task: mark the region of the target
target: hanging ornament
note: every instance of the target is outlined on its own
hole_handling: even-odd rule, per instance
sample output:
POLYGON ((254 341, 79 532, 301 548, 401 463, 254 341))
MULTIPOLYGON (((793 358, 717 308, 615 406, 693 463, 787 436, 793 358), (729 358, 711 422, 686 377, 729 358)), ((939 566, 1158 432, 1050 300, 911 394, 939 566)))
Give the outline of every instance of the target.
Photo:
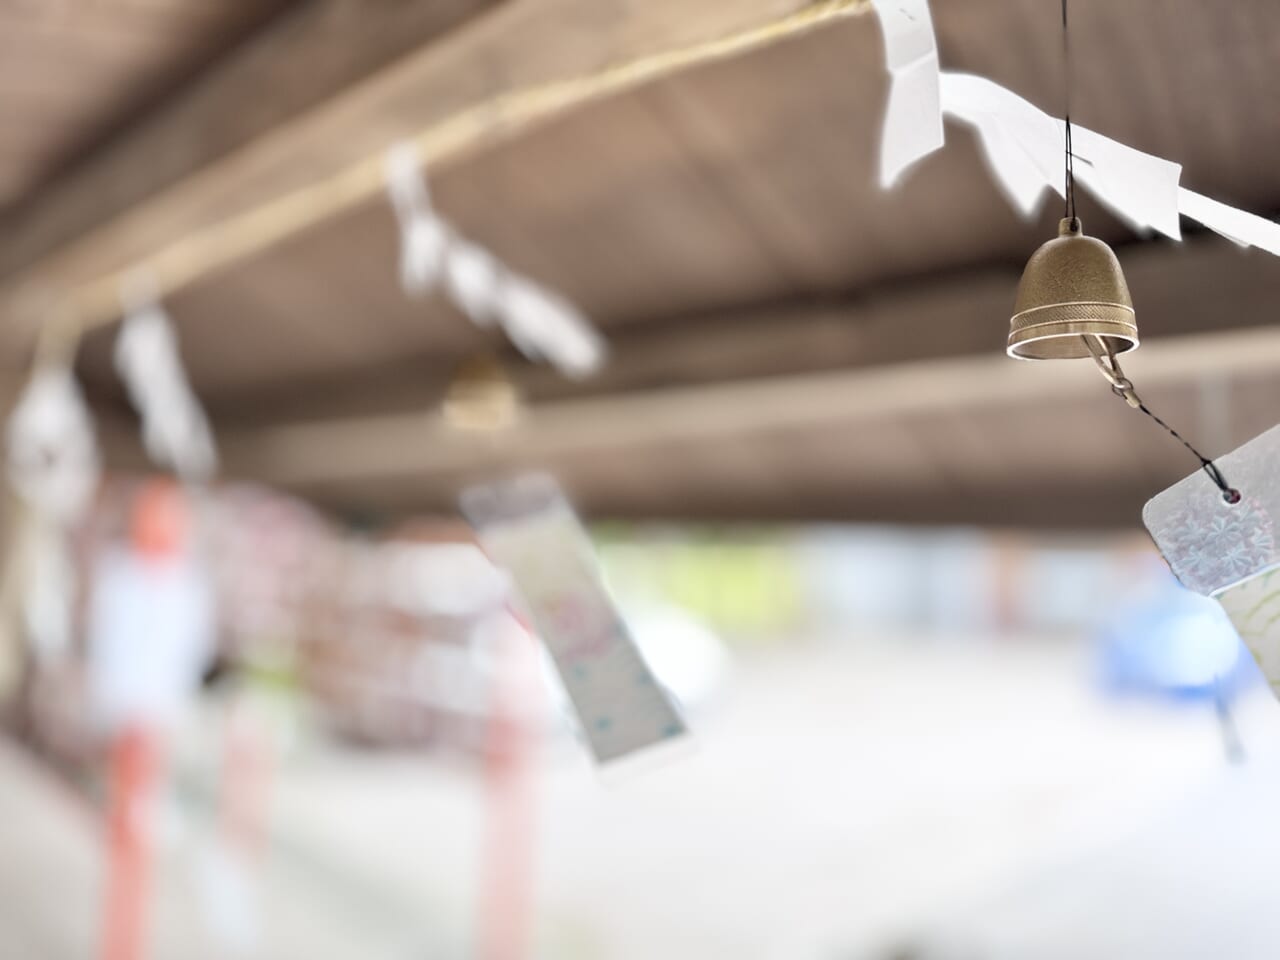
POLYGON ((1032 360, 1073 359, 1117 355, 1137 348, 1139 340, 1132 300, 1117 257, 1103 241, 1083 235, 1081 220, 1076 215, 1073 138, 1070 110, 1071 64, 1066 0, 1062 0, 1062 25, 1064 76, 1064 145, 1063 174, 1064 216, 1059 225, 1059 235, 1039 248, 1030 259, 1019 283, 1007 346, 1009 357, 1032 360))
POLYGON ((688 731, 680 708, 647 663, 606 588, 590 537, 554 479, 542 474, 526 474, 508 482, 470 487, 461 494, 461 506, 487 556, 510 575, 513 590, 512 603, 541 639, 554 664, 597 764, 607 765, 650 749, 686 742, 688 731))
POLYGON ((1061 0, 1064 71, 1064 218, 1060 221, 1059 236, 1040 247, 1028 262, 1019 285, 1007 345, 1008 355, 1018 359, 1040 360, 1092 358, 1117 395, 1158 424, 1197 458, 1228 504, 1238 503, 1242 495, 1228 483, 1221 470, 1146 406, 1119 365, 1118 355, 1137 348, 1139 343, 1134 309, 1120 265, 1113 251, 1103 241, 1084 236, 1076 212, 1073 140, 1070 110, 1071 76, 1067 0, 1061 0))
POLYGON ((144 443, 150 456, 188 481, 202 482, 210 479, 217 469, 217 451, 207 419, 186 377, 169 317, 160 305, 149 298, 130 298, 118 338, 115 355, 116 368, 124 380, 131 399, 142 418, 144 443))
POLYGON ((1134 307, 1117 257, 1104 242, 1084 235, 1075 207, 1074 159, 1070 105, 1071 82, 1067 0, 1062 0, 1064 83, 1064 214, 1057 237, 1042 245, 1029 260, 1019 284, 1007 347, 1009 357, 1036 360, 1088 358, 1101 351, 1111 357, 1139 346, 1134 307))
POLYGON ((490 252, 464 238, 434 211, 416 148, 410 142, 392 146, 386 157, 387 189, 401 232, 401 280, 404 291, 411 296, 422 296, 440 286, 450 301, 479 327, 489 327, 497 321, 513 344, 528 358, 547 361, 571 378, 581 378, 597 371, 605 360, 605 341, 584 315, 563 297, 505 266, 490 252))
POLYGON ((1274 690, 1280 695, 1280 483, 1280 427, 1274 427, 1221 458, 1221 463, 1245 492, 1233 499, 1222 497, 1219 485, 1196 472, 1152 498, 1143 509, 1143 522, 1173 572, 1187 588, 1219 600, 1274 690))
POLYGON ((520 412, 520 395, 500 361, 491 354, 480 354, 465 361, 458 369, 448 388, 442 406, 443 417, 450 426, 460 431, 489 432, 509 428, 518 420, 520 412))
POLYGON ((1074 216, 1061 219, 1058 236, 1041 246, 1029 260, 1019 284, 1008 340, 1007 355, 1019 359, 1036 360, 1089 358, 1092 354, 1089 337, 1100 341, 1105 351, 1115 355, 1137 348, 1139 341, 1133 306, 1123 273, 1114 252, 1103 241, 1083 235, 1081 221, 1074 216))
POLYGON ((6 550, 10 575, 17 580, 26 635, 36 657, 41 661, 62 656, 71 649, 73 610, 77 587, 76 570, 70 547, 70 532, 90 508, 100 477, 100 459, 90 414, 70 366, 76 338, 51 320, 41 338, 39 364, 9 418, 6 435, 7 469, 10 483, 26 508, 17 514, 6 550))

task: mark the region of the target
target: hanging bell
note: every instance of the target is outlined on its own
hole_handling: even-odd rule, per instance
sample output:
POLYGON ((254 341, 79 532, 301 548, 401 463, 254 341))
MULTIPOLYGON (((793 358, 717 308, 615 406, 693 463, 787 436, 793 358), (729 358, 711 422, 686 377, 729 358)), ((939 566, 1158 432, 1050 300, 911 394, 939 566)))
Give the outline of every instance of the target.
POLYGON ((442 405, 445 421, 453 428, 462 431, 487 432, 509 428, 519 419, 522 397, 501 362, 491 354, 481 353, 466 360, 460 365, 448 387, 442 405))
POLYGON ((1119 354, 1136 348, 1139 344, 1135 315, 1127 285, 1115 254, 1103 241, 1083 235, 1080 219, 1072 217, 1061 220, 1058 237, 1044 244, 1031 257, 1020 280, 1007 346, 1008 355, 1017 359, 1037 360, 1091 358, 1087 336, 1096 337, 1107 352, 1119 354))

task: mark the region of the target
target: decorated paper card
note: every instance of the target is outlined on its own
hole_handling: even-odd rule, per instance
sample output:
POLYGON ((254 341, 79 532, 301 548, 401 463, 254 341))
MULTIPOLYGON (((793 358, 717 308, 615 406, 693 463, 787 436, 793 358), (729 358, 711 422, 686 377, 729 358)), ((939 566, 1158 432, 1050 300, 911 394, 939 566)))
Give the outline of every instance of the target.
POLYGON ((1183 480, 1151 499, 1143 510, 1144 523, 1176 576, 1187 588, 1219 599, 1275 691, 1280 689, 1280 549, 1277 542, 1277 522, 1280 518, 1280 425, 1215 461, 1230 485, 1240 492, 1239 502, 1229 504, 1209 476, 1202 471, 1183 480))
POLYGON ((609 763, 649 747, 683 737, 688 732, 675 704, 650 670, 606 591, 588 535, 551 477, 532 474, 504 484, 471 488, 463 493, 462 507, 490 558, 510 574, 531 622, 549 652, 597 762, 609 763))

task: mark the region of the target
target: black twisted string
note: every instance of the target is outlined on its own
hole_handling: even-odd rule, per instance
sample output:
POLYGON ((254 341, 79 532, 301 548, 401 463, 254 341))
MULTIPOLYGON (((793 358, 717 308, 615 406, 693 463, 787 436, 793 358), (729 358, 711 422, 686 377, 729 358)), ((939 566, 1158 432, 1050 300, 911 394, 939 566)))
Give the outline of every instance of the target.
POLYGON ((1065 121, 1064 194, 1064 218, 1074 219, 1076 215, 1074 188, 1074 176, 1072 134, 1072 126, 1070 113, 1072 80, 1072 71, 1070 54, 1067 0, 1061 0, 1064 73, 1064 117, 1065 121))

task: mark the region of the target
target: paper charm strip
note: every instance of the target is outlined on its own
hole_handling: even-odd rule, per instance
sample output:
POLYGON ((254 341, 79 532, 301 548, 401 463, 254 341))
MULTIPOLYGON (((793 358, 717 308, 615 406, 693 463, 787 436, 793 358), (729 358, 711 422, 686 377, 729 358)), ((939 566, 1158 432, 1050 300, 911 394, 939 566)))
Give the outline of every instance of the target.
POLYGON ((23 613, 28 636, 38 658, 45 659, 67 653, 71 644, 75 573, 68 540, 72 526, 84 517, 92 502, 100 477, 100 459, 89 412, 70 368, 60 366, 37 368, 12 413, 7 426, 7 463, 11 485, 30 510, 26 523, 20 521, 14 535, 21 538, 11 556, 16 565, 9 575, 20 577, 23 593, 23 613))
POLYGON ((683 738, 687 728, 674 703, 650 670, 605 589, 588 535, 552 479, 534 474, 506 484, 471 488, 463 493, 462 506, 488 556, 511 576, 530 619, 552 659, 597 762, 606 764, 652 746, 683 738))
POLYGON ((885 40, 886 62, 891 78, 889 101, 882 132, 881 186, 887 188, 893 185, 910 163, 944 146, 944 137, 940 91, 938 54, 927 0, 873 0, 885 40))
POLYGON ((433 208, 417 152, 411 144, 400 144, 388 153, 386 166, 388 192, 400 227, 401 245, 400 275, 403 288, 412 296, 422 296, 440 287, 455 305, 480 327, 498 323, 516 347, 529 358, 546 360, 570 377, 583 377, 597 371, 604 362, 605 346, 602 337, 576 307, 554 292, 506 267, 485 249, 461 237, 433 208))
MULTIPOLYGON (((943 146, 942 117, 944 113, 974 127, 996 182, 1022 216, 1033 215, 1046 191, 1063 193, 1062 160, 1065 147, 1065 124, 992 80, 973 75, 939 70, 935 35, 925 0, 874 0, 886 38, 887 66, 891 79, 880 159, 880 181, 886 187, 896 183, 909 166, 943 146)), ((1076 178, 1110 209, 1137 229, 1153 229, 1173 239, 1181 239, 1179 216, 1187 216, 1238 244, 1257 247, 1280 257, 1280 224, 1232 207, 1179 186, 1181 166, 1138 150, 1072 123, 1076 178)))
POLYGON ((91 417, 73 373, 65 366, 36 368, 11 415, 7 429, 7 453, 9 476, 16 492, 39 512, 45 513, 61 523, 70 524, 81 518, 91 503, 99 480, 100 460, 91 417))
POLYGON ((150 456, 159 463, 172 469, 185 480, 198 483, 209 480, 217 469, 217 451, 207 419, 186 377, 169 317, 157 303, 148 302, 128 309, 117 340, 115 364, 142 419, 144 444, 150 456))
POLYGON ((1275 690, 1280 688, 1280 453, 1280 425, 1215 461, 1242 499, 1228 504, 1210 477, 1201 470, 1152 498, 1143 509, 1144 522, 1176 577, 1188 588, 1219 600, 1275 690))

